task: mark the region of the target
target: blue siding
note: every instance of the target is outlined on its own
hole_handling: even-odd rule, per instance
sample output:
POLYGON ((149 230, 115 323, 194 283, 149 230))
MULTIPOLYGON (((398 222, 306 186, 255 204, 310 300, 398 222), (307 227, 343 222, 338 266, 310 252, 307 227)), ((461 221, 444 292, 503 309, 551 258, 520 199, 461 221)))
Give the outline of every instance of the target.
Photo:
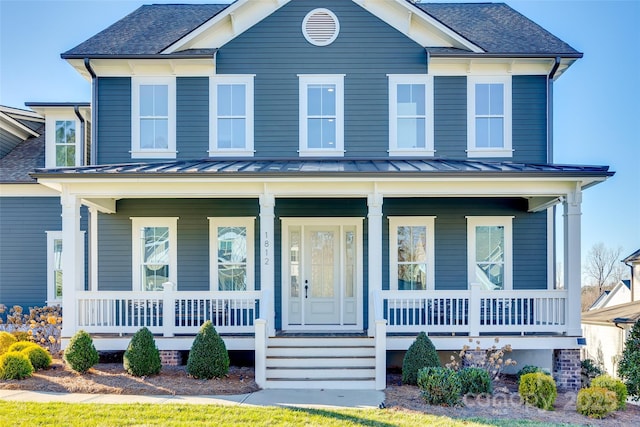
MULTIPOLYGON (((25 308, 45 305, 47 297, 47 238, 46 231, 61 231, 61 207, 59 197, 0 197, 0 272, 0 303, 10 306, 19 305, 25 308)), ((86 231, 88 214, 84 207, 81 211, 81 229, 86 231)), ((87 253, 85 249, 85 262, 87 253)))
POLYGON ((195 159, 208 157, 209 139, 209 77, 178 77, 176 83, 176 99, 177 105, 176 134, 177 159, 195 159))
MULTIPOLYGON (((435 216, 435 289, 456 290, 467 289, 467 223, 466 216, 516 216, 513 220, 513 281, 514 289, 547 289, 547 241, 546 237, 547 227, 547 212, 528 213, 526 199, 477 199, 469 200, 453 198, 413 198, 411 199, 384 199, 383 210, 385 216, 435 216)), ((383 289, 389 289, 389 222, 384 220, 383 227, 383 289)))
POLYGON ((513 160, 518 162, 531 163, 547 163, 547 116, 546 112, 547 84, 547 76, 513 76, 512 81, 512 111, 513 119, 512 143, 515 150, 513 160))
POLYGON ((307 13, 318 6, 318 1, 300 0, 286 5, 221 48, 217 55, 217 68, 219 74, 255 74, 255 145, 257 157, 271 156, 296 157, 299 146, 298 121, 298 74, 345 74, 345 157, 386 157, 388 148, 388 74, 426 73, 426 55, 424 49, 390 26, 350 1, 338 0, 323 1, 321 6, 333 10, 340 22, 340 34, 334 43, 325 47, 313 46, 304 39, 301 29, 303 19, 307 13))
POLYGON ((435 156, 443 158, 453 158, 462 159, 466 158, 467 140, 467 93, 466 76, 435 76, 434 81, 434 147, 436 151, 435 156))
POLYGON ((97 160, 98 164, 121 163, 131 162, 131 79, 127 77, 102 77, 97 79, 97 95, 98 99, 97 106, 97 133, 98 147, 97 160))
MULTIPOLYGON (((177 225, 178 289, 184 291, 209 289, 209 223, 207 217, 259 216, 258 199, 207 199, 203 200, 189 199, 173 199, 151 200, 125 199, 117 202, 117 214, 106 215, 100 213, 98 226, 99 230, 98 245, 99 258, 98 273, 99 290, 132 290, 132 232, 131 217, 179 217, 177 225)), ((255 227, 256 245, 255 259, 259 261, 259 224, 256 219, 255 227)), ((259 263, 256 262, 255 279, 258 284, 260 279, 259 263)))

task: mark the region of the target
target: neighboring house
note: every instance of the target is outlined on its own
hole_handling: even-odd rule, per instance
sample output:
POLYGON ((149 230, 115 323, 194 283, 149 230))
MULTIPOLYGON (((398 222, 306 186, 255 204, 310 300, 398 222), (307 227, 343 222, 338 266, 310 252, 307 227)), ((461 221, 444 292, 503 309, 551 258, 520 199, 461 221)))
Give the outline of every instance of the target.
POLYGON ((60 193, 64 250, 62 254, 63 341, 81 328, 95 334, 98 349, 124 350, 130 335, 144 325, 157 334, 156 343, 167 360, 189 347, 202 321, 211 320, 230 350, 255 350, 256 380, 261 387, 384 388, 387 359, 407 349, 419 331, 426 331, 444 357, 460 350, 473 337, 489 348, 497 337, 512 346, 518 362, 552 368, 561 388, 579 388, 580 316, 580 226, 582 191, 614 175, 606 168, 552 163, 552 85, 582 54, 504 4, 431 4, 397 0, 301 0, 257 1, 239 0, 229 5, 146 5, 62 55, 93 87, 90 165, 39 168, 33 175, 41 186, 60 193), (564 289, 554 289, 554 210, 557 204, 564 208, 564 289), (88 207, 88 265, 76 261, 82 258, 82 207, 88 207))
POLYGON ((621 280, 607 295, 603 294, 592 306, 589 310, 582 314, 582 326, 586 340, 586 345, 583 350, 584 357, 592 359, 605 368, 610 375, 617 375, 617 366, 624 348, 624 344, 633 326, 640 318, 640 249, 621 261, 631 268, 631 280, 621 280))
MULTIPOLYGON (((3 106, 0 106, 0 303, 10 306, 19 305, 26 310, 30 307, 60 304, 62 292, 61 267, 62 236, 60 195, 59 191, 38 184, 29 174, 37 168, 67 166, 73 167, 86 164, 80 159, 84 146, 89 144, 89 130, 90 110, 89 103, 39 103, 31 105, 37 112, 3 106)), ((83 212, 82 231, 86 230, 86 216, 83 212)))
POLYGON ((631 294, 631 280, 621 280, 610 290, 603 291, 603 292, 593 303, 587 310, 592 310, 612 306, 625 303, 632 301, 631 294))

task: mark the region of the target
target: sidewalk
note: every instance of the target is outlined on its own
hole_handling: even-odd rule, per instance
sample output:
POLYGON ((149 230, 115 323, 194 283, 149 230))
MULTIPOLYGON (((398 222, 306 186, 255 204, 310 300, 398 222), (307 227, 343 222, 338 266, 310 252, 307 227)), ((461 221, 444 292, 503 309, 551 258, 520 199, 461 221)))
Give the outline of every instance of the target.
POLYGON ((85 403, 115 404, 134 403, 171 404, 205 404, 259 406, 279 406, 309 408, 354 408, 365 409, 378 408, 385 398, 384 392, 369 390, 304 390, 282 389, 269 389, 240 395, 194 396, 150 395, 149 396, 108 394, 62 393, 43 392, 22 390, 0 390, 0 400, 9 401, 19 401, 85 403))

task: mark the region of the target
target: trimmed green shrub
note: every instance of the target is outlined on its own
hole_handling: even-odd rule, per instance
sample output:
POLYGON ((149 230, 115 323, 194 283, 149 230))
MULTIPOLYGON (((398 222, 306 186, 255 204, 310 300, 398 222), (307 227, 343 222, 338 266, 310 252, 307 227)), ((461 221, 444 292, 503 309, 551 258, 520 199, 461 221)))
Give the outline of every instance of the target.
POLYGON ((157 348, 153 335, 146 327, 144 327, 134 334, 123 356, 123 362, 124 368, 129 374, 140 377, 159 373, 162 366, 159 351, 157 348))
POLYGON ((622 409, 622 410, 626 408, 627 392, 627 387, 621 380, 617 379, 606 374, 597 377, 591 382, 592 386, 597 387, 601 387, 607 389, 616 393, 617 401, 617 409, 622 409))
POLYGON ((591 386, 587 388, 581 389, 578 393, 576 403, 576 409, 578 413, 585 415, 591 418, 603 418, 616 409, 617 405, 617 400, 615 392, 602 387, 591 386))
POLYGON ((73 336, 64 352, 64 359, 75 372, 84 373, 87 371, 99 361, 99 355, 93 344, 91 336, 83 330, 80 330, 73 336))
POLYGON ((517 372, 518 385, 520 381, 521 377, 526 374, 539 372, 547 374, 549 374, 542 369, 542 368, 532 365, 526 365, 521 369, 517 372))
POLYGON ((594 360, 588 358, 581 361, 581 387, 585 388, 590 386, 592 380, 596 377, 601 375, 605 373, 597 364, 594 360))
POLYGON ((228 373, 230 362, 228 353, 224 342, 218 334, 210 321, 206 321, 201 327, 196 337, 189 353, 187 364, 187 373, 195 378, 202 379, 220 378, 224 376, 228 373))
POLYGON ((625 346, 618 367, 618 376, 623 380, 627 387, 628 394, 632 396, 635 401, 640 400, 640 319, 633 326, 629 336, 625 342, 625 346))
POLYGON ((17 342, 17 339, 11 333, 4 331, 0 331, 0 355, 3 354, 8 351, 8 348, 13 344, 17 342))
POLYGON ((459 376, 453 369, 438 367, 426 367, 420 369, 417 374, 417 384, 426 403, 434 405, 454 406, 461 403, 461 396, 462 388, 459 376))
POLYGON ((34 369, 37 370, 45 369, 49 368, 52 362, 52 358, 49 352, 35 343, 20 341, 10 346, 9 351, 14 351, 23 353, 28 357, 34 369))
POLYGON ((477 367, 468 367, 460 370, 458 374, 460 381, 463 395, 470 394, 474 395, 483 394, 492 394, 493 386, 489 373, 485 369, 477 367))
POLYGON ((19 341, 11 345, 7 351, 15 351, 20 352, 30 347, 37 346, 38 346, 36 343, 24 341, 19 341))
POLYGON ((32 376, 34 369, 27 355, 20 352, 10 351, 12 352, 7 352, 0 356, 0 378, 7 380, 16 379, 20 380, 32 376))
POLYGON ((525 403, 535 406, 541 409, 552 410, 557 396, 557 389, 554 379, 549 375, 542 372, 536 372, 523 375, 520 379, 519 389, 519 393, 524 402, 525 403))
POLYGON ((26 341, 30 341, 30 336, 28 332, 24 331, 16 330, 17 331, 12 331, 11 333, 19 342, 26 341))
POLYGON ((420 332, 416 339, 411 345, 406 352, 403 360, 402 371, 402 383, 416 385, 417 383, 417 374, 420 369, 427 367, 440 367, 440 362, 434 346, 432 342, 424 332, 420 332))

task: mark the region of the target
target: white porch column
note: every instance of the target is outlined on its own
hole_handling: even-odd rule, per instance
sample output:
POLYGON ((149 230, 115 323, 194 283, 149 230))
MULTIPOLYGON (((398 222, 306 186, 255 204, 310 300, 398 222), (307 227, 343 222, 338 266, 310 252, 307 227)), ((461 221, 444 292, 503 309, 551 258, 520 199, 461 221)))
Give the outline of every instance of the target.
POLYGON ((275 251, 274 242, 274 224, 275 216, 274 212, 275 202, 275 197, 271 194, 266 193, 260 196, 260 271, 261 289, 265 297, 263 303, 263 309, 265 314, 260 316, 268 322, 266 326, 268 336, 275 336, 275 294, 274 255, 275 251))
POLYGON ((377 193, 368 194, 368 275, 369 297, 368 336, 374 336, 376 324, 375 312, 382 313, 383 307, 374 307, 373 304, 382 304, 382 299, 373 296, 382 290, 382 234, 383 230, 382 223, 382 214, 383 196, 377 193))
POLYGON ((89 209, 89 255, 88 257, 90 266, 89 269, 89 290, 94 291, 98 291, 98 215, 99 215, 98 211, 94 206, 89 209))
POLYGON ((567 313, 567 332, 569 336, 582 336, 581 323, 581 211, 582 193, 578 186, 574 192, 569 193, 563 205, 564 209, 564 285, 568 292, 567 313))
POLYGON ((82 235, 80 231, 80 200, 75 196, 67 194, 64 190, 61 196, 62 214, 62 238, 63 242, 62 259, 62 268, 63 290, 62 302, 63 314, 63 327, 60 335, 65 338, 70 337, 76 332, 76 327, 77 321, 76 316, 77 310, 76 303, 76 291, 80 290, 84 290, 84 263, 82 235))

